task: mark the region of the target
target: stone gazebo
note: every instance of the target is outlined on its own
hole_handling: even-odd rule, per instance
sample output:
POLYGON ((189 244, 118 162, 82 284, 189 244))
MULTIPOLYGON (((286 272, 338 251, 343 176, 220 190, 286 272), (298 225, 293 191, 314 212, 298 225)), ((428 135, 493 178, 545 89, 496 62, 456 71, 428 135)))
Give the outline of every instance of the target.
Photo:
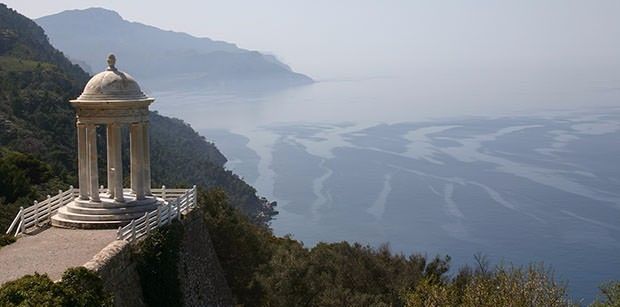
POLYGON ((113 54, 108 57, 108 69, 92 77, 79 97, 71 102, 76 109, 77 127, 79 182, 79 196, 69 204, 59 209, 57 214, 52 217, 52 225, 67 228, 115 228, 121 226, 153 209, 163 203, 163 199, 154 197, 151 192, 150 161, 148 132, 149 106, 155 99, 145 96, 138 84, 131 76, 116 69, 115 64, 116 60, 113 54), (107 189, 100 188, 98 175, 99 171, 97 153, 97 126, 105 126, 107 134, 107 189), (130 137, 130 189, 123 188, 122 138, 121 131, 122 126, 128 126, 130 137))

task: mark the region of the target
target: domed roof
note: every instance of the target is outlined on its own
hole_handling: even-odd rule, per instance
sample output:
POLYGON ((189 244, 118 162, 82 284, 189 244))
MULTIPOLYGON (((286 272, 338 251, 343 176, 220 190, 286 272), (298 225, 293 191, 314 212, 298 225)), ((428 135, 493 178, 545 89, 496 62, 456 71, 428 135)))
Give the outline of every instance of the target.
POLYGON ((75 101, 97 102, 98 101, 132 101, 149 99, 141 90, 138 84, 133 77, 126 73, 116 69, 115 65, 116 59, 114 55, 110 53, 108 60, 109 67, 104 71, 99 73, 92 77, 86 85, 81 95, 75 101))

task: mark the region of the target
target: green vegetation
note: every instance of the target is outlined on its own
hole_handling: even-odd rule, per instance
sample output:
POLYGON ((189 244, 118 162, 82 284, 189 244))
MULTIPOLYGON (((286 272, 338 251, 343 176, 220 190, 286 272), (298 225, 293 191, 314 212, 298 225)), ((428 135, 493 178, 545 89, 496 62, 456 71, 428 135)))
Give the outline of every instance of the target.
POLYGON ((601 293, 600 297, 591 305, 594 307, 620 307, 620 282, 616 281, 617 282, 612 282, 606 283, 600 287, 601 293))
POLYGON ((550 272, 541 265, 531 265, 527 268, 519 267, 504 268, 502 265, 492 269, 485 267, 481 270, 472 271, 468 268, 462 269, 460 273, 453 279, 442 281, 425 280, 415 288, 406 292, 406 306, 414 307, 423 306, 469 306, 473 307, 482 306, 576 306, 568 298, 565 286, 556 282, 550 272))
POLYGON ((137 260, 137 269, 139 274, 145 302, 148 306, 182 306, 182 296, 178 277, 177 266, 183 232, 183 227, 179 222, 174 222, 167 226, 156 230, 145 240, 139 244, 137 251, 134 255, 137 260))
POLYGON ((54 178, 51 167, 47 164, 35 158, 31 155, 0 148, 0 201, 8 203, 16 202, 20 198, 24 197, 30 199, 38 196, 37 191, 49 190, 48 185, 52 183, 54 178))
POLYGON ((5 246, 15 242, 16 238, 10 235, 0 234, 0 248, 3 246, 5 246))
MULTIPOLYGON (((312 248, 307 248, 301 243, 288 237, 280 238, 273 235, 269 229, 255 225, 236 209, 229 206, 225 193, 220 190, 200 191, 199 199, 213 244, 236 302, 240 306, 457 306, 577 306, 568 297, 565 285, 556 281, 552 273, 542 265, 534 265, 523 267, 490 266, 484 256, 476 255, 476 267, 462 267, 454 277, 449 274, 450 258, 437 256, 430 259, 422 255, 412 255, 394 254, 386 245, 377 248, 344 242, 336 243, 320 243, 312 248)), ((602 287, 603 297, 592 306, 617 306, 620 301, 620 283, 612 283, 602 287)))
POLYGON ((273 252, 271 248, 273 240, 277 240, 266 227, 257 226, 251 222, 243 215, 229 205, 226 194, 221 190, 213 190, 207 194, 200 188, 198 201, 205 213, 204 218, 221 265, 228 283, 238 302, 242 304, 261 306, 266 296, 262 286, 256 281, 256 276, 272 257, 273 252))
POLYGON ((0 288, 0 306, 12 307, 23 306, 47 306, 52 307, 85 306, 113 306, 112 301, 112 297, 104 291, 102 280, 94 273, 82 267, 69 269, 63 274, 61 282, 55 283, 46 275, 41 275, 36 273, 33 275, 27 275, 17 280, 5 283, 0 288))
POLYGON ((229 205, 224 192, 220 190, 214 190, 207 193, 200 192, 199 201, 205 213, 204 218, 217 254, 237 303, 242 306, 405 306, 401 291, 414 288, 421 280, 443 280, 449 268, 449 257, 442 258, 436 257, 429 261, 422 255, 405 256, 392 254, 387 247, 376 249, 366 246, 344 242, 330 244, 322 243, 309 250, 299 242, 288 237, 283 238, 275 237, 269 229, 255 225, 236 209, 229 205))

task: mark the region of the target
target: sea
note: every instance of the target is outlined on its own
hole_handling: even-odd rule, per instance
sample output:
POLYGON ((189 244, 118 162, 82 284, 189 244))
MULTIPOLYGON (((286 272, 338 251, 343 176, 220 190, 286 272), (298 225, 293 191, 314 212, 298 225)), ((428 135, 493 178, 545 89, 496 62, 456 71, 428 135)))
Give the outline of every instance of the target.
POLYGON ((150 95, 157 99, 152 108, 164 115, 181 118, 218 147, 228 159, 226 166, 256 188, 259 195, 277 202, 278 214, 270 224, 277 235, 290 234, 310 248, 318 242, 355 241, 373 246, 386 243, 396 252, 451 256, 454 275, 460 266, 474 263, 474 254, 486 255, 493 265, 516 266, 541 263, 552 271, 556 279, 566 283, 572 298, 587 303, 595 299, 600 283, 620 279, 620 83, 612 79, 566 74, 561 78, 545 75, 460 76, 445 73, 433 75, 322 80, 310 85, 271 90, 198 88, 151 91, 150 95))

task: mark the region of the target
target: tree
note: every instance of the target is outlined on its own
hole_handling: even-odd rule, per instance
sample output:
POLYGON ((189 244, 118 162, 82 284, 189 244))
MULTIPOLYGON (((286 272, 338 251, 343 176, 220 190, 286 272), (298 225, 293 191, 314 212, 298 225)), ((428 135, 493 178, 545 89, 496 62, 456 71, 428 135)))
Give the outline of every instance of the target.
POLYGON ((620 307, 620 282, 616 281, 614 282, 610 282, 603 284, 600 288, 601 295, 596 300, 592 305, 594 307, 620 307))

